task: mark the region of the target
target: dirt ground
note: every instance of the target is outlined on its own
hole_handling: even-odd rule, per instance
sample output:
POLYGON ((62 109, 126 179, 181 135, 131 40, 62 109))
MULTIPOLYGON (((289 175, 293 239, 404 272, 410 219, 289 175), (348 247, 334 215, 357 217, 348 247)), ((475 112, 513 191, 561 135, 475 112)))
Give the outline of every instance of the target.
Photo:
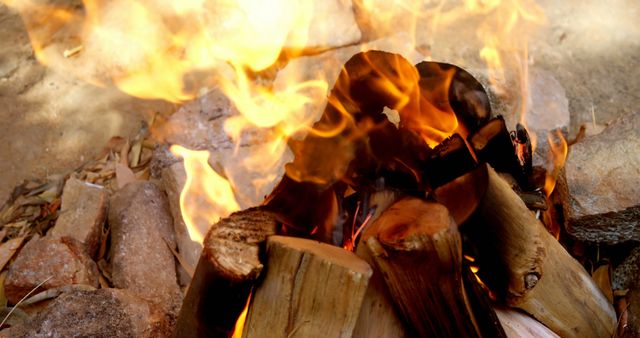
MULTIPOLYGON (((15 12, 0 3, 0 202, 4 201, 11 190, 24 179, 44 176, 72 169, 98 153, 110 137, 117 135, 132 137, 139 129, 141 121, 149 119, 155 112, 166 113, 176 110, 175 105, 164 102, 134 99, 114 89, 98 88, 64 74, 57 74, 41 65, 36 61, 21 19, 15 12)), ((530 57, 532 73, 545 74, 541 89, 554 86, 564 89, 551 92, 560 94, 559 103, 565 95, 573 129, 585 122, 605 123, 623 113, 638 113, 637 106, 640 102, 640 28, 636 21, 640 14, 640 3, 631 0, 599 1, 563 1, 542 0, 541 4, 545 11, 548 22, 531 41, 530 57)), ((445 47, 455 49, 459 58, 470 55, 459 42, 445 47)), ((473 67, 475 62, 469 62, 468 66, 473 67)), ((550 108, 542 104, 542 110, 550 108)))

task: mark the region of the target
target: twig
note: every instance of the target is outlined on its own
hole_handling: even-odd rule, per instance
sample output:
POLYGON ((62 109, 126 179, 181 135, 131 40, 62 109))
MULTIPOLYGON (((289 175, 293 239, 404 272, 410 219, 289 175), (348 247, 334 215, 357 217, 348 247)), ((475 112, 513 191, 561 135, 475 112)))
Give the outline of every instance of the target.
POLYGON ((49 280, 53 278, 53 276, 50 276, 43 281, 37 285, 23 297, 22 298, 9 312, 5 317, 0 324, 1 328, 17 307, 34 292, 49 280))

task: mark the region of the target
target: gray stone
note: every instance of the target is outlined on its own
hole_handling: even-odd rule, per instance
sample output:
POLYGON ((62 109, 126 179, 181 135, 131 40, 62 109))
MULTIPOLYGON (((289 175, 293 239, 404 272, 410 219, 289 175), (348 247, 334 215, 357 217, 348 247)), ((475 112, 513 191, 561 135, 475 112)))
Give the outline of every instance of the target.
POLYGON ((63 294, 50 304, 42 311, 19 326, 0 331, 0 337, 58 337, 62 338, 73 337, 109 337, 118 338, 141 337, 170 337, 172 328, 166 325, 163 314, 157 307, 138 297, 126 290, 112 289, 101 289, 92 291, 77 291, 63 294))
POLYGON ((109 223, 111 227, 111 250, 112 282, 115 287, 131 290, 137 295, 159 305, 169 313, 176 314, 182 298, 176 279, 176 273, 174 257, 169 247, 175 248, 175 236, 173 228, 173 223, 165 194, 152 182, 131 182, 112 196, 109 213, 109 223))
POLYGON ((565 207, 565 217, 569 234, 580 240, 592 242, 617 243, 632 240, 640 240, 640 168, 640 114, 635 113, 623 116, 612 123, 600 134, 588 137, 571 147, 565 167, 568 190, 568 203, 565 207))
POLYGON ((87 253, 93 257, 96 253, 99 247, 101 238, 102 230, 106 217, 108 202, 108 195, 104 187, 81 181, 73 177, 66 181, 62 196, 62 203, 60 213, 55 225, 52 229, 49 234, 55 236, 68 236, 76 239, 84 245, 87 253))
POLYGON ((9 269, 4 286, 7 298, 11 303, 15 304, 23 297, 43 281, 47 280, 41 287, 40 291, 71 284, 84 284, 98 287, 98 270, 96 265, 86 253, 81 243, 72 237, 45 237, 31 239, 22 249, 9 269))
POLYGON ((612 288, 615 290, 622 290, 631 288, 634 285, 632 284, 637 282, 640 277, 640 246, 634 248, 624 261, 617 266, 613 271, 612 280, 612 288))

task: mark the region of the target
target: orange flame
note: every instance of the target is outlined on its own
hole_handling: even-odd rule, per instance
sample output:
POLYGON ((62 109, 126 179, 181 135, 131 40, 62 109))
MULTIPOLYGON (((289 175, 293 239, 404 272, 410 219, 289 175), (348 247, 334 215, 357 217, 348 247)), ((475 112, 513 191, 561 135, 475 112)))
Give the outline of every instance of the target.
POLYGON ((234 331, 231 338, 242 338, 244 328, 246 321, 246 319, 251 298, 251 293, 248 298, 245 306, 242 312, 238 318, 235 325, 234 330, 234 331))
POLYGON ((182 215, 191 239, 202 244, 205 235, 210 226, 223 217, 227 216, 232 212, 240 209, 235 197, 231 186, 227 180, 215 172, 208 164, 209 155, 208 151, 194 151, 175 145, 170 150, 175 154, 183 159, 187 176, 185 185, 180 196, 180 204, 182 215))
POLYGON ((557 178, 565 164, 568 152, 568 145, 565 138, 560 130, 556 130, 548 134, 548 141, 550 149, 549 154, 547 173, 545 183, 544 190, 547 196, 550 196, 554 189, 556 184, 557 178))

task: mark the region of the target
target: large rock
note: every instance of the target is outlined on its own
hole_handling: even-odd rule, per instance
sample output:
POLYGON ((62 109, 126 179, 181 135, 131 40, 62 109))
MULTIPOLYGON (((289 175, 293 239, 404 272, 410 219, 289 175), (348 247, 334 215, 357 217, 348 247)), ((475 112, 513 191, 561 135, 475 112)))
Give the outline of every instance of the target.
POLYGON ((86 253, 81 243, 70 237, 34 238, 24 246, 9 269, 4 286, 7 299, 14 304, 43 281, 47 280, 40 289, 49 289, 71 284, 84 284, 98 287, 98 270, 96 265, 86 253))
MULTIPOLYGON (((176 240, 180 255, 194 272, 202 250, 202 244, 192 240, 190 236, 186 225, 182 215, 180 204, 180 198, 181 192, 186 183, 186 174, 183 162, 177 162, 166 168, 162 172, 162 180, 165 191, 166 191, 175 229, 176 240)), ((179 275, 181 284, 186 285, 191 280, 182 273, 179 275)), ((199 225, 199 228, 212 225, 206 224, 204 225, 199 225)), ((207 208, 207 205, 200 205, 199 208, 207 208)))
POLYGON ((45 309, 21 325, 0 331, 0 337, 108 337, 118 338, 141 337, 170 337, 171 329, 162 322, 162 314, 157 307, 137 297, 127 290, 111 289, 100 289, 93 291, 77 291, 61 295, 45 309))
POLYGON ((616 243, 632 240, 640 240, 640 168, 640 113, 626 115, 612 122, 602 133, 588 137, 571 147, 565 167, 568 191, 568 204, 565 209, 568 233, 579 240, 593 242, 616 243))
POLYGON ((102 230, 106 216, 108 201, 108 196, 104 187, 81 181, 71 176, 67 181, 63 190, 61 210, 55 225, 50 232, 51 235, 58 236, 67 236, 75 238, 84 245, 87 252, 90 256, 94 256, 100 244, 102 230))
POLYGON ((111 227, 111 260, 113 285, 118 288, 129 289, 139 296, 161 306, 165 309, 172 320, 178 309, 182 298, 176 279, 176 269, 174 257, 170 249, 176 246, 172 220, 166 196, 153 182, 133 182, 128 184, 112 196, 109 213, 109 223, 111 227))

